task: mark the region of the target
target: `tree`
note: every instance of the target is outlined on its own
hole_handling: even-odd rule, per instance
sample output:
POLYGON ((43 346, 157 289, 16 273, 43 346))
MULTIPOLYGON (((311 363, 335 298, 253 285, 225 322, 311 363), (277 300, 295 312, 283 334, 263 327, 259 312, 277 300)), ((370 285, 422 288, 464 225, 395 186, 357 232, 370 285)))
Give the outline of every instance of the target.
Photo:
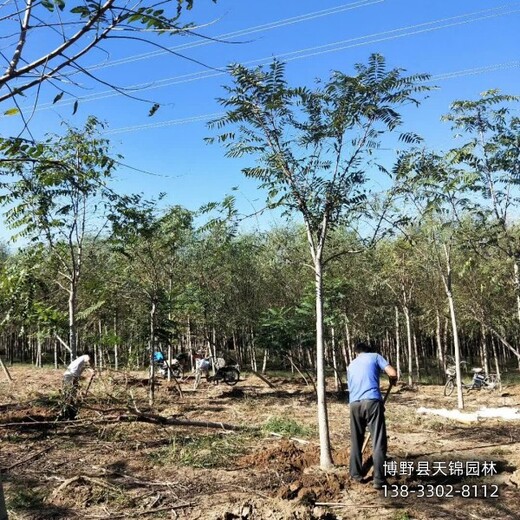
POLYGON ((64 136, 49 136, 46 141, 34 145, 22 139, 9 139, 1 141, 0 148, 7 157, 0 170, 2 176, 0 202, 4 206, 7 225, 18 231, 14 238, 22 237, 46 250, 57 264, 57 275, 54 282, 68 295, 68 343, 63 343, 69 350, 73 360, 77 355, 78 344, 77 325, 77 304, 79 283, 82 275, 85 240, 95 241, 105 227, 110 208, 116 197, 106 184, 112 173, 116 163, 108 154, 108 141, 97 136, 101 123, 91 116, 81 130, 69 127, 64 136))
POLYGON ((471 212, 474 203, 463 195, 472 173, 465 173, 453 167, 444 155, 422 150, 416 150, 402 155, 396 165, 395 170, 401 191, 416 210, 416 222, 421 222, 421 227, 426 237, 426 249, 415 248, 423 258, 432 258, 443 285, 448 304, 453 337, 458 403, 460 409, 464 409, 461 369, 461 353, 457 311, 455 303, 454 279, 455 277, 453 261, 454 251, 464 243, 464 238, 460 236, 460 226, 463 216, 471 212))
MULTIPOLYGON (((450 151, 447 156, 451 164, 462 171, 467 182, 463 189, 481 195, 474 212, 487 224, 488 236, 485 243, 498 247, 506 256, 512 264, 513 270, 512 276, 516 299, 516 315, 520 324, 520 242, 515 227, 511 224, 516 208, 520 202, 518 187, 520 180, 520 117, 512 115, 511 104, 520 101, 519 97, 502 94, 496 90, 485 91, 476 101, 464 100, 452 102, 450 113, 444 116, 444 120, 452 122, 454 130, 461 133, 466 142, 450 151)), ((491 324, 486 323, 487 327, 494 330, 491 324)), ((516 354, 520 365, 520 355, 516 354)))
POLYGON ((116 250, 129 260, 126 273, 136 286, 136 292, 146 296, 149 307, 149 358, 151 370, 149 381, 149 396, 150 406, 154 401, 155 386, 154 381, 154 354, 157 348, 157 342, 160 331, 168 328, 164 324, 171 309, 171 294, 174 277, 181 277, 176 268, 176 254, 192 227, 192 216, 190 212, 178 206, 172 208, 162 216, 158 216, 153 202, 143 200, 137 195, 128 200, 122 199, 119 204, 119 213, 111 215, 114 233, 112 242, 116 250))
MULTIPOLYGON (((55 103, 65 94, 71 95, 70 88, 78 85, 78 73, 110 87, 123 95, 134 97, 123 88, 109 83, 84 65, 82 59, 96 50, 108 54, 109 49, 102 49, 101 44, 131 40, 144 43, 178 55, 160 43, 156 37, 164 34, 200 36, 192 24, 183 24, 180 19, 183 9, 191 10, 195 0, 138 0, 132 4, 119 0, 90 1, 72 4, 63 0, 44 0, 40 2, 27 0, 22 7, 16 2, 10 0, 2 5, 2 40, 8 43, 2 47, 2 56, 7 66, 0 78, 0 102, 11 100, 16 105, 3 113, 11 115, 21 113, 20 98, 32 90, 36 91, 33 100, 34 105, 38 103, 41 83, 49 83, 56 92, 55 103)), ((75 101, 74 112, 78 109, 75 101)))
MULTIPOLYGON (((285 206, 287 213, 295 211, 303 218, 314 272, 315 290, 318 422, 320 441, 320 467, 326 468, 332 465, 326 399, 324 358, 323 269, 328 260, 323 255, 330 230, 344 222, 351 223, 364 211, 370 156, 378 147, 381 134, 399 127, 403 120, 395 108, 406 103, 419 103, 413 95, 428 88, 417 84, 426 79, 426 75, 403 76, 400 69, 387 70, 384 58, 376 54, 371 56, 367 65, 356 64, 356 75, 351 76, 335 71, 326 84, 315 89, 289 87, 285 78, 284 65, 274 60, 267 71, 260 68, 251 70, 239 64, 228 68, 235 85, 226 88, 228 96, 218 101, 228 110, 225 115, 209 124, 211 128, 234 127, 231 131, 209 139, 224 144, 228 157, 252 156, 257 160, 258 166, 243 168, 243 174, 259 180, 268 191, 268 204, 285 206)), ((407 143, 418 139, 414 134, 404 134, 400 137, 407 143)))

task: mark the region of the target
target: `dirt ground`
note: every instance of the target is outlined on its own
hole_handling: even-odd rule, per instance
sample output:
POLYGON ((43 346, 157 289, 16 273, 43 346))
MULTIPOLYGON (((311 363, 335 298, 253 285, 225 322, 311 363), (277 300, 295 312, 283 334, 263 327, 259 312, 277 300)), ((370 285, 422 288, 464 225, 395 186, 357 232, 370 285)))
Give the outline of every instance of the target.
MULTIPOLYGON (((390 487, 385 491, 374 491, 369 472, 364 483, 352 482, 348 476, 349 439, 348 408, 344 397, 329 393, 329 421, 335 466, 329 471, 320 471, 315 399, 312 388, 297 381, 270 378, 274 389, 252 374, 233 387, 203 383, 194 391, 191 378, 181 382, 182 397, 173 382, 159 381, 154 408, 149 408, 144 374, 103 373, 95 378, 74 421, 56 421, 60 405, 61 370, 12 367, 13 383, 0 382, 0 464, 10 519, 132 519, 229 520, 454 519, 520 519, 520 420, 485 419, 470 423, 416 413, 418 408, 455 408, 456 396, 444 397, 441 386, 423 386, 412 390, 400 385, 392 391, 386 407, 390 459, 388 465, 390 487), (300 430, 279 429, 287 424, 300 426, 300 430)), ((495 392, 481 391, 466 396, 466 411, 474 411, 484 407, 520 407, 520 387, 511 386, 495 392)))

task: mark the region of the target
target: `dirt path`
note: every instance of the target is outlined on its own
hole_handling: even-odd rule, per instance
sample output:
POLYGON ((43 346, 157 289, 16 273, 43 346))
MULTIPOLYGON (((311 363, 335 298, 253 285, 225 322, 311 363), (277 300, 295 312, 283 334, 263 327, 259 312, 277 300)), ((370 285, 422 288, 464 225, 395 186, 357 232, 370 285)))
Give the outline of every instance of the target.
MULTIPOLYGON (((274 390, 252 375, 233 388, 203 384, 194 392, 190 381, 182 383, 184 395, 181 400, 173 384, 160 382, 155 409, 147 410, 146 388, 139 374, 103 374, 94 382, 75 422, 56 422, 61 371, 13 367, 14 384, 0 383, 0 464, 11 519, 123 519, 244 520, 435 519, 520 519, 520 422, 489 419, 467 424, 438 416, 416 414, 417 408, 452 408, 457 403, 455 397, 445 398, 439 386, 422 387, 412 392, 400 387, 392 393, 387 408, 390 460, 388 464, 390 487, 386 492, 375 492, 369 483, 352 483, 348 477, 348 405, 331 394, 329 415, 335 466, 330 472, 319 471, 314 397, 310 387, 276 379, 274 390), (182 425, 182 421, 224 423, 241 427, 235 431, 206 427, 182 425), (297 424, 301 431, 281 433, 296 440, 272 435, 269 430, 284 423, 297 424), (150 422, 138 422, 139 412, 151 417, 150 422), (157 415, 178 424, 159 424, 157 415)), ((492 393, 478 392, 466 398, 468 412, 484 407, 520 407, 520 387, 492 393)))

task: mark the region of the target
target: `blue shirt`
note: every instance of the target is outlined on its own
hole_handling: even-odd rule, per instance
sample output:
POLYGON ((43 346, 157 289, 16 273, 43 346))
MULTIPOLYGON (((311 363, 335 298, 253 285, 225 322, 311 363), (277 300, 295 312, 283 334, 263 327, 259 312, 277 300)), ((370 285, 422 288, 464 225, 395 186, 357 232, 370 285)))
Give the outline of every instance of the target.
POLYGON ((382 398, 379 383, 379 378, 380 372, 386 368, 390 363, 379 354, 362 352, 350 364, 347 371, 347 375, 349 394, 349 403, 367 399, 374 399, 381 400, 382 398))

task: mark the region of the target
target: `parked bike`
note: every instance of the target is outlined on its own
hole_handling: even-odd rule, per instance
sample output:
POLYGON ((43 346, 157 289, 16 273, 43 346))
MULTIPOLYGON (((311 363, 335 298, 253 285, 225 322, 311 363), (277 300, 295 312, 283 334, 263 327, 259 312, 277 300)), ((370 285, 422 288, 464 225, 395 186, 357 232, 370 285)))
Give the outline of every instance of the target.
MULTIPOLYGON (((462 387, 463 391, 467 392, 484 389, 489 390, 494 390, 500 387, 500 380, 497 374, 486 374, 483 368, 472 368, 471 371, 473 375, 471 382, 467 383, 462 382, 462 387)), ((446 370, 447 380, 444 387, 444 395, 447 396, 451 395, 456 385, 456 366, 450 366, 446 370)))
POLYGON ((222 381, 228 385, 233 386, 239 382, 240 378, 240 372, 239 365, 235 363, 231 364, 226 364, 226 361, 222 358, 205 357, 196 361, 195 379, 194 386, 195 390, 199 385, 203 375, 205 376, 207 381, 210 382, 218 383, 222 381), (214 368, 215 372, 214 375, 209 376, 209 372, 214 368))
POLYGON ((171 376, 176 379, 182 379, 184 375, 184 364, 187 358, 187 354, 183 352, 179 353, 168 362, 164 357, 161 352, 156 352, 154 355, 154 362, 156 373, 160 376, 164 378, 168 378, 168 372, 170 372, 171 376))

